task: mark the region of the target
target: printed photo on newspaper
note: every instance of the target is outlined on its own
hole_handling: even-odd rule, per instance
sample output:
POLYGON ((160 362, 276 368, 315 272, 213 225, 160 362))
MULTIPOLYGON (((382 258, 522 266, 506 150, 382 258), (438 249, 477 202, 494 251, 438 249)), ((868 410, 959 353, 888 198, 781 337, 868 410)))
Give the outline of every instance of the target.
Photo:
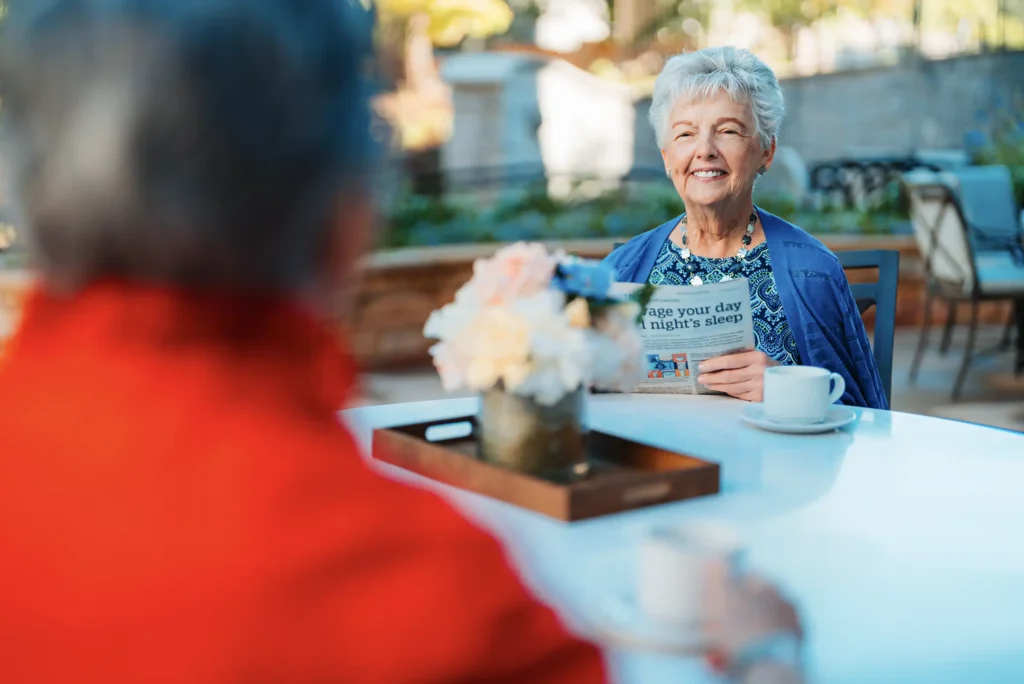
MULTIPOLYGON (((695 286, 658 285, 643 314, 641 330, 644 341, 647 375, 633 391, 639 393, 715 394, 697 381, 701 361, 717 356, 754 349, 754 341, 748 281, 742 277, 718 283, 695 286)), ((613 293, 625 296, 640 288, 640 284, 614 283, 613 293)))

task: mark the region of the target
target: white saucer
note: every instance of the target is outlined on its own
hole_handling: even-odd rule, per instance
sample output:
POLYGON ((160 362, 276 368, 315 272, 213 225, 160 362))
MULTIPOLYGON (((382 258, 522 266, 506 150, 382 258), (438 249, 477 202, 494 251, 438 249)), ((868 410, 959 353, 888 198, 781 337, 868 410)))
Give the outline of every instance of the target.
POLYGON ((682 625, 678 626, 660 622, 647 617, 640 609, 631 593, 618 592, 608 594, 592 603, 588 613, 590 627, 596 637, 619 647, 678 655, 699 656, 706 652, 708 646, 698 625, 682 625))
POLYGON ((819 423, 782 423, 774 421, 765 417, 762 404, 751 404, 743 409, 743 420, 759 428, 770 431, 791 434, 817 434, 833 431, 849 424, 856 419, 856 414, 852 409, 842 406, 832 406, 829 410, 824 421, 819 423))

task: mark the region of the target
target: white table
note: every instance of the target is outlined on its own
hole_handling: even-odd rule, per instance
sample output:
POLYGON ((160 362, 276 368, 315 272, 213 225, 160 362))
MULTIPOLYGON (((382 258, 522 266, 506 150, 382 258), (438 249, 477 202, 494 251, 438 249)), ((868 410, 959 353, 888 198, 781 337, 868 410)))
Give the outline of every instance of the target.
MULTIPOLYGON (((377 465, 388 475, 433 488, 505 540, 528 582, 576 625, 607 582, 628 582, 636 541, 651 525, 712 515, 736 523, 748 538, 749 565, 780 583, 797 602, 807 629, 807 662, 812 681, 833 684, 1024 683, 1024 435, 917 415, 863 410, 857 422, 839 433, 813 436, 783 436, 747 427, 739 418, 743 403, 722 397, 592 396, 588 421, 602 430, 708 458, 722 464, 722 494, 575 523, 562 523, 500 502, 440 485, 389 466, 377 465)), ((343 414, 367 449, 372 428, 476 413, 475 399, 449 400, 354 409, 343 414)), ((619 681, 647 684, 708 681, 702 665, 691 660, 611 649, 608 660, 619 681)))

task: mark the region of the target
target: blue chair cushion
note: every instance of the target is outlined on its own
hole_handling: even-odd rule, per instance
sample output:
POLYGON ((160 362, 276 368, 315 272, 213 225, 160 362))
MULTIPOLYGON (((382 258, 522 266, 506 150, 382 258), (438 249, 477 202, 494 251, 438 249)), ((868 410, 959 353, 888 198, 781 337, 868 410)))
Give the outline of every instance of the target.
POLYGON ((978 277, 982 293, 986 295, 1024 296, 1024 263, 1017 261, 1009 251, 999 251, 997 252, 980 252, 976 254, 976 261, 978 277))
POLYGON ((1021 232, 1020 217, 1014 199, 1013 179, 1007 166, 975 166, 959 169, 955 172, 958 188, 958 194, 965 217, 972 230, 972 238, 979 252, 997 249, 1006 244, 1020 243, 1021 232))

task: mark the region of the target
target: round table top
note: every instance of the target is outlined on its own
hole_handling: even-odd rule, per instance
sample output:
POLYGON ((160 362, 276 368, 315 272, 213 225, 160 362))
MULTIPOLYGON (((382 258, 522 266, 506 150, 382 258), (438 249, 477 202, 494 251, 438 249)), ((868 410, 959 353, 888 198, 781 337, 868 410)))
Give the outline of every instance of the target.
MULTIPOLYGON (((615 583, 629 584, 638 540, 654 525, 711 517, 735 523, 746 538, 747 566, 779 583, 796 602, 806 629, 806 663, 811 681, 837 683, 1024 682, 1024 495, 1024 434, 924 416, 859 409, 857 421, 842 430, 824 435, 782 435, 747 426, 740 418, 745 403, 721 397, 602 395, 589 398, 587 423, 604 431, 721 463, 721 494, 572 523, 560 522, 508 504, 441 485, 390 466, 376 464, 386 475, 433 488, 504 540, 527 582, 577 628, 587 623, 593 603, 615 583)), ((447 400, 352 409, 343 414, 368 453, 372 428, 475 414, 476 399, 447 400)), ((619 682, 711 682, 702 665, 693 660, 608 647, 609 662, 619 682)))

